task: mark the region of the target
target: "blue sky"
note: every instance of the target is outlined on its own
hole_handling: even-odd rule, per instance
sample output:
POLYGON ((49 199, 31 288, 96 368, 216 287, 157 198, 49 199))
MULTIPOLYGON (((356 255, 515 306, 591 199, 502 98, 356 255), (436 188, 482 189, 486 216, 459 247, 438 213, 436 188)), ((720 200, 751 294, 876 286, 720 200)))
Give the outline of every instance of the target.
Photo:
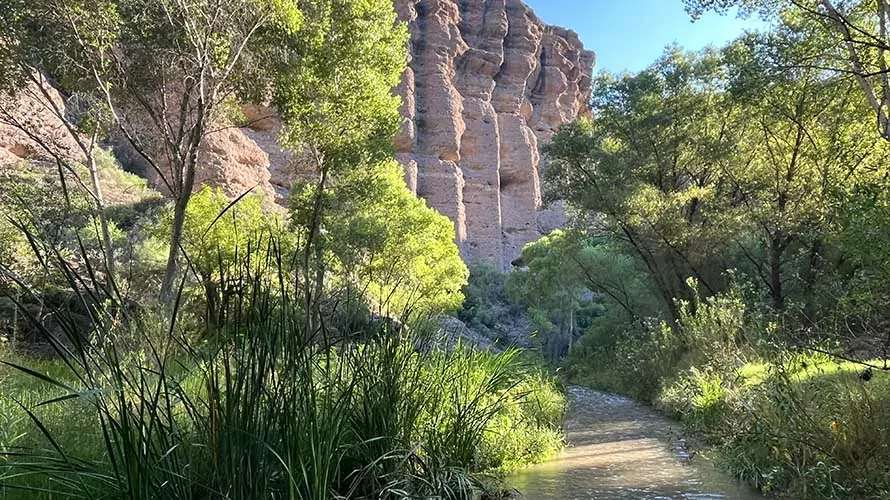
POLYGON ((597 70, 607 70, 612 72, 637 71, 646 67, 661 55, 666 45, 676 42, 687 49, 696 50, 709 45, 720 46, 741 34, 747 29, 761 27, 761 22, 756 19, 738 19, 733 15, 721 16, 711 13, 693 23, 684 10, 682 0, 525 0, 545 22, 566 27, 578 32, 586 47, 597 53, 597 70))

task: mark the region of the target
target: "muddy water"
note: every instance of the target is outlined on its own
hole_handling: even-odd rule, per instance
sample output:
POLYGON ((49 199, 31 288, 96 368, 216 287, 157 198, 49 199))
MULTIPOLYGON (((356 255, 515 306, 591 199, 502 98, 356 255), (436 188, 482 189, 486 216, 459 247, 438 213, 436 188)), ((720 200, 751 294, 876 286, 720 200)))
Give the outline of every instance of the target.
POLYGON ((510 485, 520 492, 520 498, 528 500, 585 500, 589 499, 620 500, 712 500, 719 499, 736 500, 763 499, 759 495, 715 470, 712 464, 690 453, 676 433, 676 425, 645 406, 631 400, 578 387, 569 389, 570 406, 566 428, 570 446, 563 454, 553 460, 524 470, 510 478, 510 485))

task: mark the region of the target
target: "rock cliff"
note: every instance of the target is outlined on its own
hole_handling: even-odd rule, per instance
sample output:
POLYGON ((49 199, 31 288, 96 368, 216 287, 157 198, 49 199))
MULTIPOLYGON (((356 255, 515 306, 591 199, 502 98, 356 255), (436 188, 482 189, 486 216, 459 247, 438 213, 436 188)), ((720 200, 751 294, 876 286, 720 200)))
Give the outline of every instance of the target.
MULTIPOLYGON (((522 0, 394 0, 397 13, 410 26, 409 66, 397 91, 403 96, 402 113, 406 120, 394 144, 412 190, 455 222, 458 242, 465 261, 487 260, 499 268, 507 268, 524 245, 565 222, 561 208, 542 210, 539 170, 539 145, 549 140, 559 125, 587 114, 594 54, 585 50, 575 32, 544 24, 522 0)), ((305 159, 282 150, 276 139, 281 125, 271 109, 252 105, 243 110, 249 126, 222 125, 205 140, 197 183, 218 185, 232 198, 252 188, 283 202, 292 183, 305 169, 305 159)), ((20 110, 28 128, 51 138, 52 146, 74 151, 62 125, 47 109, 45 96, 29 88, 19 105, 5 107, 20 110)), ((42 156, 33 139, 4 124, 10 117, 0 116, 0 165, 42 156)), ((126 167, 152 179, 155 172, 141 164, 137 154, 125 147, 115 147, 115 153, 126 167)), ((51 88, 50 97, 63 107, 62 98, 51 88)))
POLYGON ((524 244, 562 224, 564 217, 560 208, 542 211, 539 169, 539 145, 549 140, 559 125, 587 114, 594 54, 584 49, 576 33, 544 24, 522 0, 395 0, 398 16, 410 25, 409 67, 398 90, 403 97, 402 112, 406 119, 396 143, 399 159, 406 167, 409 185, 432 206, 454 220, 459 244, 465 260, 484 260, 504 269, 518 256, 524 244))
POLYGON ((54 87, 39 74, 34 72, 35 81, 30 81, 14 97, 0 92, 0 168, 25 161, 44 164, 54 164, 54 157, 75 163, 83 161, 83 156, 62 119, 65 113, 65 100, 54 87))

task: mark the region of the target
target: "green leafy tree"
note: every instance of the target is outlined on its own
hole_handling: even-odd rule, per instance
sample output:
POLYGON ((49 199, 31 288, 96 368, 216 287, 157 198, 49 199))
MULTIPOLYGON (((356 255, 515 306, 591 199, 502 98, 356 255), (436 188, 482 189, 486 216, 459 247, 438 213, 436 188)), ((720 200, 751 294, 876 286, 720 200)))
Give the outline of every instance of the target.
MULTIPOLYGON (((162 300, 171 300, 186 212, 203 152, 204 138, 224 125, 225 103, 233 101, 263 101, 270 98, 284 119, 283 142, 294 148, 305 148, 315 165, 322 194, 330 173, 380 161, 391 149, 390 141, 398 126, 398 99, 392 92, 405 65, 406 28, 397 22, 392 4, 384 0, 341 0, 283 2, 276 0, 105 0, 99 1, 15 0, 0 7, 0 21, 11 28, 3 32, 1 61, 10 67, 4 82, 6 88, 19 88, 35 68, 51 74, 68 90, 84 95, 97 124, 107 126, 124 139, 150 171, 154 171, 175 202, 168 259, 161 292, 162 300)), ((304 262, 308 279, 310 258, 321 216, 318 202, 306 240, 304 262)), ((315 278, 323 277, 321 260, 315 278)))
MULTIPOLYGON (((234 287, 243 281, 243 274, 253 272, 249 265, 262 266, 272 249, 275 255, 286 256, 293 245, 292 236, 286 232, 286 220, 273 209, 265 206, 263 198, 257 195, 249 195, 231 202, 220 189, 205 187, 193 195, 187 208, 182 243, 183 249, 188 259, 190 270, 195 274, 203 289, 209 326, 222 324, 231 298, 242 292, 234 287)), ((161 215, 153 231, 157 236, 168 239, 174 223, 175 210, 169 206, 161 215)))
POLYGON ((729 179, 737 188, 753 230, 760 233, 759 246, 765 250, 765 258, 753 259, 751 249, 739 242, 745 257, 754 264, 758 276, 767 285, 773 309, 784 310, 786 299, 785 280, 794 275, 799 294, 803 293, 812 315, 812 291, 825 259, 825 243, 835 229, 845 189, 854 184, 868 171, 886 162, 888 149, 870 131, 867 106, 853 90, 852 82, 811 68, 799 68, 779 73, 757 61, 756 46, 765 44, 767 40, 750 37, 726 50, 731 74, 744 76, 734 83, 734 97, 745 103, 753 119, 747 122, 736 163, 745 167, 735 169, 729 179))
POLYGON ((769 39, 749 34, 719 53, 698 56, 670 53, 650 69, 618 80, 605 77, 595 97, 598 120, 565 126, 546 149, 551 165, 546 177, 553 198, 565 197, 574 206, 595 214, 593 230, 607 232, 636 254, 649 272, 673 321, 679 320, 676 300, 694 303, 686 280, 693 276, 707 296, 726 289, 725 270, 740 267, 762 286, 774 312, 785 311, 789 294, 804 302, 807 317, 813 315, 817 279, 825 270, 825 242, 834 230, 845 187, 886 160, 886 147, 868 133, 867 108, 845 79, 809 68, 775 72, 776 52, 763 50, 769 39))
POLYGON ((799 47, 804 43, 806 50, 799 52, 797 58, 786 62, 786 67, 805 67, 829 71, 848 76, 859 86, 877 120, 877 128, 882 138, 890 142, 890 73, 887 56, 890 51, 890 3, 884 0, 683 0, 688 12, 696 19, 708 10, 724 14, 737 7, 743 15, 757 12, 778 22, 778 29, 774 30, 774 45, 780 46, 790 43, 799 47))
POLYGON ((507 291, 514 299, 528 307, 531 318, 537 329, 537 335, 551 358, 557 359, 567 351, 571 351, 575 341, 590 323, 591 317, 599 312, 591 292, 622 293, 607 284, 608 278, 600 280, 595 288, 588 277, 593 275, 592 266, 596 265, 590 258, 588 242, 581 239, 579 234, 557 230, 535 242, 526 245, 521 256, 523 268, 510 274, 507 283, 507 291))
POLYGON ((722 91, 724 76, 719 54, 712 51, 697 55, 671 49, 651 67, 635 75, 614 76, 606 74, 598 77, 592 100, 596 120, 583 120, 563 127, 544 150, 548 163, 545 179, 548 199, 564 199, 586 214, 595 214, 588 218, 593 231, 610 236, 621 243, 645 265, 671 319, 675 321, 680 317, 674 298, 690 298, 686 278, 693 275, 710 294, 722 286, 719 261, 726 248, 727 240, 737 222, 732 207, 725 206, 726 191, 732 188, 720 181, 727 151, 735 144, 733 124, 740 119, 740 110, 722 91))
POLYGON ((393 92, 406 66, 407 27, 398 21, 390 0, 323 0, 300 3, 304 21, 303 28, 285 42, 292 57, 278 70, 276 105, 285 122, 283 137, 285 143, 306 153, 313 171, 314 196, 308 216, 299 222, 305 233, 303 249, 304 289, 308 315, 317 317, 319 300, 323 292, 324 260, 325 251, 319 230, 324 224, 324 193, 328 187, 339 182, 338 177, 354 169, 368 168, 392 156, 392 139, 400 126, 399 99, 393 92), (308 285, 315 282, 314 290, 308 285))
MULTIPOLYGON (((434 313, 457 310, 463 301, 461 289, 467 282, 468 271, 459 254, 451 221, 428 206, 410 191, 404 181, 402 167, 390 160, 364 168, 351 170, 340 175, 337 182, 326 189, 322 199, 325 216, 319 229, 318 246, 326 249, 333 257, 349 288, 364 292, 382 314, 400 315, 434 313)), ((318 185, 307 185, 294 200, 294 219, 299 224, 309 224, 315 212, 318 185)))
POLYGON ((519 313, 518 304, 511 300, 506 291, 507 274, 501 271, 490 263, 483 261, 469 263, 469 276, 467 285, 463 288, 464 302, 461 309, 458 313, 458 318, 471 328, 489 337, 494 337, 493 328, 508 321, 519 313))

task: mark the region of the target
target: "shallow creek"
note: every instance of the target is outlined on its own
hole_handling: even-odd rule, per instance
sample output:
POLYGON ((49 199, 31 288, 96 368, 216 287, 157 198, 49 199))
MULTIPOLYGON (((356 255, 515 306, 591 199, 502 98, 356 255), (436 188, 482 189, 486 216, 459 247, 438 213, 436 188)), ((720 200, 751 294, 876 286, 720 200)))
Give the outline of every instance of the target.
POLYGON ((725 499, 740 500, 764 498, 719 472, 707 460, 692 456, 676 433, 678 425, 645 406, 632 400, 579 387, 570 387, 569 392, 570 404, 566 426, 569 448, 553 460, 523 470, 509 478, 509 485, 520 492, 520 498, 528 500, 581 500, 594 499, 673 500, 677 499, 700 500, 725 499))

